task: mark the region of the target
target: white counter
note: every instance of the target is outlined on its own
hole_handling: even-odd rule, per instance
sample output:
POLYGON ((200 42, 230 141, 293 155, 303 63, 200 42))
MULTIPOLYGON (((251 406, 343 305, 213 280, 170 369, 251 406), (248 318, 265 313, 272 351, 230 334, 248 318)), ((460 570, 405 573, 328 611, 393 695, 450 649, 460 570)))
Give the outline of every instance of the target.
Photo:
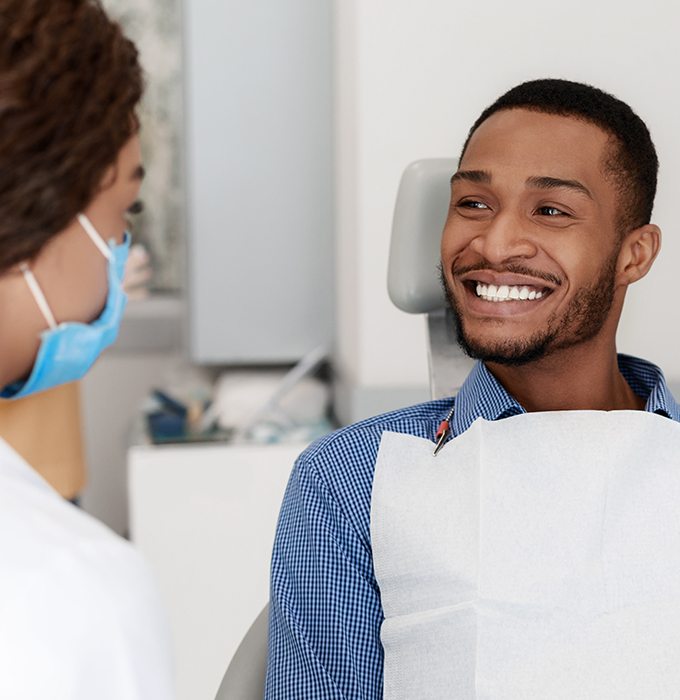
POLYGON ((268 446, 232 445, 168 446, 133 446, 128 454, 131 530, 131 538, 150 562, 156 576, 169 613, 176 657, 178 700, 213 700, 229 661, 251 623, 268 600, 269 565, 276 520, 288 477, 295 459, 305 446, 297 444, 268 446))

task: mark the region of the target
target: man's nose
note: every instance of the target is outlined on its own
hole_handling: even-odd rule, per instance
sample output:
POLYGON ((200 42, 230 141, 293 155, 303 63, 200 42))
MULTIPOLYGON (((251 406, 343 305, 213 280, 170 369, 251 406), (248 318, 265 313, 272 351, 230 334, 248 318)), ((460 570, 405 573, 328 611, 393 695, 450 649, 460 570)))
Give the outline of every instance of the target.
POLYGON ((537 249, 527 230, 527 222, 517 215, 510 211, 498 213, 478 234, 470 243, 470 248, 492 264, 500 264, 512 258, 531 258, 537 254, 537 249))

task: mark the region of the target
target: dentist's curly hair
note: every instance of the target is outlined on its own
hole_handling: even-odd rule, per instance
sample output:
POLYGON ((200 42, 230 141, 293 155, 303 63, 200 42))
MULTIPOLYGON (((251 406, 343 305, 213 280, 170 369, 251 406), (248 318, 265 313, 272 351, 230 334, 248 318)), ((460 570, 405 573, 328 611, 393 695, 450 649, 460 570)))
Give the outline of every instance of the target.
POLYGON ((480 125, 496 112, 511 109, 525 109, 542 113, 573 117, 594 124, 610 135, 612 142, 606 153, 602 166, 604 174, 614 183, 619 195, 619 213, 617 226, 621 235, 650 222, 655 197, 659 164, 655 148, 646 124, 632 109, 629 105, 612 95, 590 85, 561 79, 539 79, 526 82, 514 87, 500 97, 482 113, 471 128, 464 145, 461 160, 472 136, 480 125))
POLYGON ((0 272, 24 260, 34 258, 49 239, 66 228, 95 196, 108 169, 116 162, 119 151, 138 129, 136 110, 143 91, 143 80, 137 49, 124 35, 119 25, 108 18, 99 0, 0 0, 0 272))

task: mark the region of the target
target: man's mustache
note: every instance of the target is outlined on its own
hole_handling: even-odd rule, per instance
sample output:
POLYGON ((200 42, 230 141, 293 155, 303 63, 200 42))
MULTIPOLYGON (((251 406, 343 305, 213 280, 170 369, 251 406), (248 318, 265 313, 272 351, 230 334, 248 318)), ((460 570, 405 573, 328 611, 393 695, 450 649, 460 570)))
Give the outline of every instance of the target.
POLYGON ((452 274, 457 277, 464 275, 468 273, 482 270, 497 273, 509 273, 529 276, 546 281, 556 286, 562 286, 562 280, 552 273, 536 270, 520 264, 510 264, 499 266, 491 264, 485 261, 471 265, 452 268, 452 274))

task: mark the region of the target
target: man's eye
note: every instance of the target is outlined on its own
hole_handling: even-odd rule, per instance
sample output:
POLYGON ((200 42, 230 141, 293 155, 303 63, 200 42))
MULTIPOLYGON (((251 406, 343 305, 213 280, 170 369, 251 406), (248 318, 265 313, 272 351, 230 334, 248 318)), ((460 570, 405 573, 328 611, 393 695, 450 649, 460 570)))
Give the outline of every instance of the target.
POLYGON ((488 206, 482 202, 477 200, 466 200, 459 203, 458 206, 463 208, 472 209, 479 209, 481 210, 488 209, 488 206))
POLYGON ((543 206, 545 207, 540 207, 535 211, 539 214, 543 216, 553 217, 562 216, 568 216, 565 212, 555 207, 549 206, 543 206))

